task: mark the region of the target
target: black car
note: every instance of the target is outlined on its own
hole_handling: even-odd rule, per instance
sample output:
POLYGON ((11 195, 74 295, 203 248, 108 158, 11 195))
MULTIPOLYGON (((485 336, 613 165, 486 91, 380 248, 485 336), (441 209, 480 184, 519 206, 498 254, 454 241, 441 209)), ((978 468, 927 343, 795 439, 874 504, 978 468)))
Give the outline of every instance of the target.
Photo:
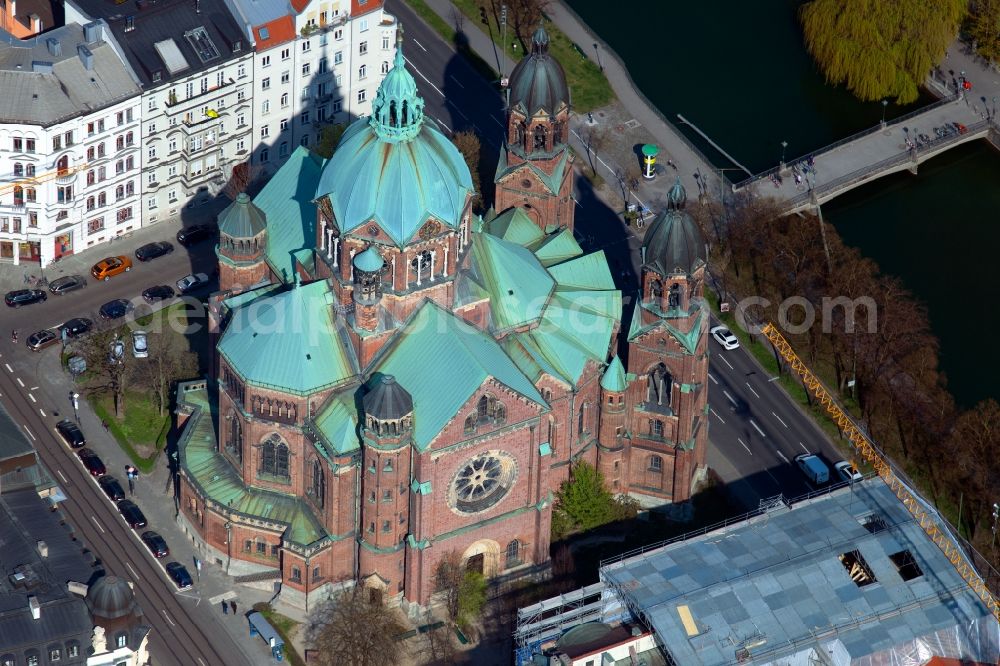
POLYGON ((118 509, 128 525, 133 529, 139 529, 147 526, 147 521, 144 515, 137 505, 130 500, 125 499, 118 502, 118 509))
POLYGON ((184 228, 177 233, 176 238, 179 243, 184 247, 188 247, 210 238, 214 235, 212 228, 206 225, 194 225, 189 227, 184 228))
POLYGON ((56 424, 56 428, 62 438, 73 448, 79 448, 86 445, 86 440, 79 426, 71 420, 65 419, 56 424))
POLYGON ((145 301, 149 303, 157 302, 171 298, 175 295, 174 289, 167 285, 158 285, 146 289, 142 292, 142 296, 145 301))
POLYGON ((117 502, 125 500, 125 493, 120 483, 113 476, 105 475, 98 480, 100 487, 113 502, 117 502))
POLYGON ((86 277, 79 275, 69 275, 57 279, 49 283, 49 289, 51 293, 59 295, 74 291, 78 289, 85 288, 87 284, 86 277))
POLYGON ((59 327, 60 331, 66 330, 66 336, 71 339, 80 337, 89 332, 93 327, 93 321, 86 318, 74 318, 67 321, 59 327))
POLYGON ((141 536, 143 541, 147 546, 151 552, 157 559, 165 557, 169 555, 169 550, 165 541, 160 535, 152 531, 145 531, 141 536))
POLYGON ((145 262, 163 256, 172 252, 173 248, 173 244, 165 242, 157 242, 149 243, 140 247, 135 251, 135 255, 138 260, 145 262))
POLYGON ((191 588, 194 585, 192 579, 185 566, 177 562, 170 562, 165 567, 166 572, 175 583, 179 589, 184 590, 191 588))
POLYGON ((115 299, 101 306, 99 313, 103 319, 110 320, 120 318, 124 316, 133 310, 133 304, 128 299, 115 299))
POLYGON ((27 347, 33 351, 40 351, 45 348, 57 344, 60 340, 60 335, 57 331, 50 329, 44 329, 29 336, 26 341, 27 347))
POLYGON ((97 455, 91 450, 87 448, 80 448, 77 453, 85 467, 92 476, 97 477, 103 476, 106 472, 105 465, 97 455))
POLYGON ((44 291, 36 289, 23 289, 11 291, 6 294, 4 299, 7 306, 16 308, 21 306, 45 301, 48 297, 44 291))

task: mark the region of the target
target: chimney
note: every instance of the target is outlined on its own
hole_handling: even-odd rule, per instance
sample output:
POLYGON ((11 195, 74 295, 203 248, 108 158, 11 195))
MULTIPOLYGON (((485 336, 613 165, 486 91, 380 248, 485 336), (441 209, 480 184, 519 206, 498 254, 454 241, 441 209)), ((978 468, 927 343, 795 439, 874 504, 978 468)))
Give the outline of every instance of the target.
POLYGON ((29 19, 31 26, 32 33, 35 34, 42 32, 43 28, 42 22, 40 18, 37 14, 33 13, 34 14, 29 15, 29 19))
POLYGON ((83 26, 85 43, 92 44, 100 41, 101 39, 102 31, 100 23, 95 21, 88 23, 83 26))
POLYGON ((86 584, 75 581, 67 581, 67 588, 68 592, 75 594, 81 597, 85 597, 89 588, 86 584))
POLYGON ((32 71, 36 73, 51 74, 53 70, 53 63, 49 62, 41 61, 32 61, 32 71))
POLYGON ((87 46, 83 44, 79 44, 77 48, 78 54, 85 69, 89 71, 93 69, 93 54, 87 46))
POLYGON ((48 50, 49 54, 53 56, 61 56, 61 44, 59 40, 51 37, 46 39, 46 43, 48 50))
POLYGON ((48 557, 48 548, 47 543, 43 540, 39 540, 37 543, 37 549, 40 555, 43 559, 48 557))
POLYGON ((40 619, 40 605, 35 595, 30 595, 28 598, 29 606, 33 619, 37 620, 40 619))

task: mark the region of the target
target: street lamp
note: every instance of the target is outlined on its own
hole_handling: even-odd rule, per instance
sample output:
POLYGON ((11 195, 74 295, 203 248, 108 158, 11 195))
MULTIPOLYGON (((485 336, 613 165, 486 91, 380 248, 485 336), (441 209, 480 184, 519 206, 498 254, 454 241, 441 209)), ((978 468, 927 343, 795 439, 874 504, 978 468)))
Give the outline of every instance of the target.
POLYGON ((74 391, 70 391, 69 397, 74 411, 74 416, 75 420, 79 423, 78 407, 78 401, 80 394, 74 391))
POLYGON ((888 102, 887 99, 882 99, 881 103, 883 107, 881 122, 881 126, 884 128, 886 124, 885 117, 888 102))
POLYGON ((781 143, 782 148, 782 152, 781 156, 780 165, 782 169, 784 168, 785 160, 786 149, 788 144, 784 139, 781 143))
POLYGON ((599 67, 602 72, 604 71, 603 65, 601 61, 598 43, 594 42, 593 45, 596 54, 599 67))

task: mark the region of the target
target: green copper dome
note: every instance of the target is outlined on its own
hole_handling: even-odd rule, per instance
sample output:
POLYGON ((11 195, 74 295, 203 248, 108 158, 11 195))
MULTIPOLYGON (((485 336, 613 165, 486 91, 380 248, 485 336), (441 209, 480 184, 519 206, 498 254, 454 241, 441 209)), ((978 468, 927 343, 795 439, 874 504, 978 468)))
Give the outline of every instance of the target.
POLYGON ((372 245, 365 250, 353 258, 354 266, 357 270, 368 273, 375 273, 381 270, 384 265, 384 260, 382 256, 375 247, 376 246, 372 245))
POLYGON ((617 354, 609 364, 600 381, 600 385, 605 391, 622 393, 627 389, 627 385, 626 374, 623 366, 617 354))
POLYGON ((266 216, 261 209, 252 203, 248 193, 239 193, 235 201, 222 211, 218 218, 218 225, 221 234, 234 238, 252 238, 263 232, 266 227, 266 216))
POLYGON ((356 120, 345 132, 336 151, 324 167, 316 192, 316 199, 328 195, 338 227, 346 234, 374 220, 399 247, 404 247, 429 218, 434 218, 457 230, 468 198, 473 190, 471 175, 462 155, 431 119, 423 115, 423 101, 417 93, 413 77, 406 69, 401 50, 398 45, 395 65, 385 78, 376 96, 371 118, 356 120))
POLYGON ((565 74, 561 66, 548 52, 549 38, 541 24, 534 34, 532 40, 532 52, 518 63, 511 74, 509 82, 509 107, 531 117, 542 111, 553 115, 563 107, 570 105, 570 96, 565 74))
POLYGON ((707 257, 705 241, 699 228, 692 218, 683 210, 686 200, 686 193, 678 177, 668 196, 667 210, 660 214, 646 233, 643 245, 644 266, 652 269, 664 276, 675 274, 689 275, 706 262, 707 257))

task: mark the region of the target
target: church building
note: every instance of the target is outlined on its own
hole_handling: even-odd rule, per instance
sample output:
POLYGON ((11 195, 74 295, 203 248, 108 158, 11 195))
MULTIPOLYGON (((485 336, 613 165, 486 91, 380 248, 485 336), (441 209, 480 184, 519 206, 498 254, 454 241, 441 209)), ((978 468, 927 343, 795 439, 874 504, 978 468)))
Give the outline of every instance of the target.
POLYGON ((706 251, 679 184, 671 191, 670 206, 650 228, 643 247, 642 292, 624 330, 622 299, 602 250, 585 252, 574 235, 573 155, 568 145, 570 97, 563 70, 548 53, 548 37, 542 28, 510 78, 507 129, 496 177, 496 215, 486 220, 472 212, 472 177, 460 153, 426 111, 398 44, 394 62, 373 100, 371 114, 352 123, 328 161, 300 147, 254 198, 242 194, 218 217, 220 291, 209 300, 214 357, 208 379, 182 384, 178 391, 181 523, 205 554, 242 582, 280 580, 283 599, 306 609, 345 583, 363 585, 374 598, 414 607, 430 603, 436 566, 452 551, 488 577, 509 574, 549 559, 551 515, 555 493, 580 459, 599 467, 615 493, 630 493, 649 506, 686 501, 705 462, 707 344, 703 285, 706 251))

